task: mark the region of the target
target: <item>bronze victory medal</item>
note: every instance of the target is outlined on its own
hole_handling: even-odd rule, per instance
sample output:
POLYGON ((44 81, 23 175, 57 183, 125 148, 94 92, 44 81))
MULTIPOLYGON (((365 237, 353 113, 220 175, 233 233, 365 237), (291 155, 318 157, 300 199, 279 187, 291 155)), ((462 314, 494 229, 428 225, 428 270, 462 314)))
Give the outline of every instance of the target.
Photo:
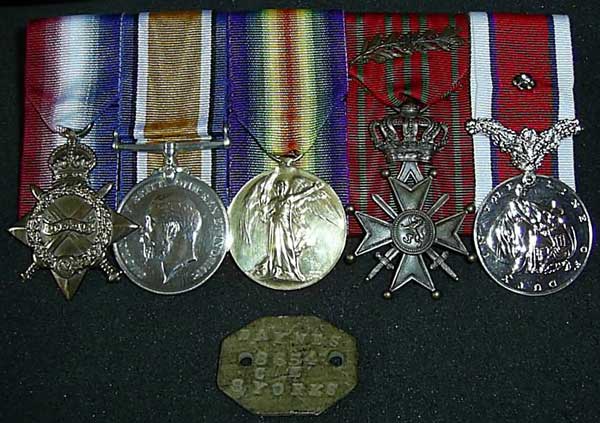
POLYGON ((332 270, 343 252, 346 238, 346 220, 344 208, 334 190, 326 183, 314 175, 293 166, 289 163, 282 162, 275 170, 260 174, 244 185, 234 198, 228 211, 231 224, 232 238, 231 254, 242 271, 255 282, 270 288, 282 290, 291 290, 304 288, 318 282, 332 270))

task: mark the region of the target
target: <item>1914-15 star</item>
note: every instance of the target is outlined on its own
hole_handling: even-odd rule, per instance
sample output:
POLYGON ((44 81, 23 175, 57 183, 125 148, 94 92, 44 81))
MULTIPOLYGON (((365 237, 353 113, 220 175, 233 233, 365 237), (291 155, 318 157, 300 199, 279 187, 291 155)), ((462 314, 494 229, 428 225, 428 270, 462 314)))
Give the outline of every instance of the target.
POLYGON ((92 149, 79 141, 92 130, 93 123, 89 123, 84 129, 79 131, 62 127, 58 133, 68 141, 52 150, 48 163, 53 173, 53 179, 50 189, 45 191, 35 185, 31 186, 32 194, 37 201, 32 211, 14 226, 9 229, 9 233, 33 249, 33 262, 21 276, 25 280, 29 280, 37 270, 43 268, 50 269, 57 284, 67 299, 72 299, 88 269, 98 266, 111 281, 118 279, 121 272, 112 266, 106 256, 106 250, 112 244, 136 229, 137 225, 105 205, 104 198, 112 187, 112 183, 108 183, 95 192, 89 185, 89 174, 96 164, 96 157, 92 149))
POLYGON ((448 252, 439 253, 434 250, 433 246, 440 246, 464 255, 469 254, 458 233, 466 214, 474 211, 474 207, 470 206, 464 211, 437 221, 433 221, 433 216, 449 199, 448 194, 444 194, 425 212, 423 208, 432 182, 432 177, 428 176, 411 187, 397 178, 388 178, 396 202, 399 208, 399 213, 377 194, 372 195, 373 200, 392 220, 388 222, 359 211, 354 214, 365 231, 365 236, 355 252, 356 257, 390 244, 389 248, 384 254, 376 253, 378 262, 365 279, 372 280, 381 269, 396 270, 393 280, 388 290, 384 294, 384 298, 391 298, 392 293, 412 281, 417 283, 430 291, 434 299, 440 298, 440 293, 436 289, 428 270, 441 267, 453 279, 458 280, 458 276, 445 261, 448 256, 448 252), (432 263, 428 268, 423 255, 428 256, 432 263), (401 254, 400 262, 396 266, 392 261, 401 254))
POLYGON ((60 186, 44 192, 36 186, 32 186, 32 191, 38 202, 33 211, 8 230, 11 234, 33 250, 33 264, 21 275, 24 280, 29 280, 38 268, 49 268, 57 284, 66 298, 72 299, 88 269, 97 266, 104 272, 110 281, 116 281, 122 273, 112 266, 105 255, 106 249, 112 244, 136 229, 137 225, 103 204, 103 197, 111 190, 112 184, 107 184, 96 193, 86 185, 72 186, 60 186))

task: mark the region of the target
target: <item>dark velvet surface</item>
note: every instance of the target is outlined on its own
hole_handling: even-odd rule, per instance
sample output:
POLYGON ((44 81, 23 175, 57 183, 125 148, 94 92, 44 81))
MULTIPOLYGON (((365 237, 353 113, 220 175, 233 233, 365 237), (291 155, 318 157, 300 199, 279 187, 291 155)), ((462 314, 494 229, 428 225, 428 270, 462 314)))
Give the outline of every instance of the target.
MULTIPOLYGON (((247 422, 264 420, 245 411, 216 388, 216 376, 220 339, 262 315, 315 314, 357 337, 360 350, 359 386, 347 397, 318 417, 264 418, 269 421, 304 422, 596 422, 600 420, 600 349, 599 264, 594 249, 587 267, 575 283, 560 293, 540 299, 514 295, 489 280, 481 267, 454 256, 449 262, 464 277, 456 284, 436 270, 434 277, 444 297, 433 302, 427 292, 414 284, 404 288, 389 302, 380 297, 391 275, 381 275, 369 284, 361 281, 374 262, 365 256, 350 268, 341 262, 323 282, 299 292, 283 293, 264 289, 243 277, 229 257, 208 284, 188 294, 174 297, 155 296, 126 281, 109 286, 98 272, 90 272, 72 302, 65 301, 48 272, 40 272, 29 284, 20 283, 18 275, 31 262, 30 250, 0 231, 1 284, 0 288, 0 422, 247 422)), ((598 223, 599 194, 596 140, 600 131, 598 100, 600 94, 598 8, 594 1, 403 1, 291 2, 269 1, 155 1, 107 0, 48 4, 15 2, 0 10, 1 57, 0 140, 2 144, 3 176, 0 180, 3 204, 0 210, 4 229, 16 220, 18 165, 22 128, 24 33, 26 22, 31 18, 81 13, 203 8, 227 10, 279 7, 345 8, 349 10, 443 12, 482 10, 569 14, 572 20, 578 115, 586 129, 575 141, 578 191, 598 223)), ((356 248, 356 238, 348 243, 347 252, 356 248)))

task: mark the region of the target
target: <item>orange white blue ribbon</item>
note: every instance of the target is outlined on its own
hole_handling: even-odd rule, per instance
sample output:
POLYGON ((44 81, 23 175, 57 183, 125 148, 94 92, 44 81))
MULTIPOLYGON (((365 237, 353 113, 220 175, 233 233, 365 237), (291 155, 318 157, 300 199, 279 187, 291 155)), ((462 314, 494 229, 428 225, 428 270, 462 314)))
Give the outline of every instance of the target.
MULTIPOLYGON (((196 140, 215 132, 223 132, 225 85, 225 59, 221 57, 224 52, 225 32, 224 19, 210 11, 161 13, 143 13, 128 18, 124 24, 121 38, 122 50, 121 65, 119 133, 124 142, 148 143, 164 141, 186 142, 196 140)), ((224 179, 226 171, 223 152, 205 150, 185 153, 178 156, 179 164, 219 191, 224 198, 224 179)), ((122 152, 119 191, 120 198, 125 195, 132 185, 148 177, 154 170, 162 165, 162 157, 158 154, 142 152, 134 153, 122 152)))

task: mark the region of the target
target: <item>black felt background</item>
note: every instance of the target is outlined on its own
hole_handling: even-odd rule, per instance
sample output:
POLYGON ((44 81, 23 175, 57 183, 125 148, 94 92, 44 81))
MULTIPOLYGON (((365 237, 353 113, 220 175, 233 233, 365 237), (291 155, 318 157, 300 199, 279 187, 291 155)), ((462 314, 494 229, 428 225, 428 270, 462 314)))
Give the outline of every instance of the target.
MULTIPOLYGON (((479 265, 469 266, 461 258, 453 257, 450 262, 464 278, 454 284, 438 271, 435 276, 444 298, 433 302, 427 292, 416 286, 407 286, 390 303, 380 296, 390 278, 384 275, 369 283, 360 282, 374 262, 366 256, 351 268, 341 262, 323 282, 309 289, 291 293, 274 292, 247 281, 228 258, 209 283, 187 295, 166 297, 150 294, 127 282, 108 286, 99 272, 90 273, 71 304, 65 301, 48 273, 40 273, 28 284, 19 283, 18 274, 30 263, 30 251, 4 232, 16 219, 18 161, 22 128, 24 31, 27 19, 64 14, 202 8, 227 10, 281 7, 345 8, 350 10, 444 12, 479 10, 570 14, 575 52, 578 114, 587 130, 576 139, 578 191, 598 223, 599 196, 596 140, 600 131, 598 99, 600 95, 598 18, 600 13, 594 1, 385 1, 288 2, 274 1, 157 1, 108 0, 82 2, 25 4, 15 1, 11 7, 0 8, 1 63, 0 132, 3 165, 0 189, 4 201, 0 211, 4 229, 0 233, 0 385, 0 422, 247 422, 263 420, 246 412, 215 387, 220 339, 262 315, 315 314, 356 336, 360 349, 360 384, 350 395, 319 417, 270 418, 264 420, 294 422, 596 422, 600 420, 600 286, 597 282, 599 264, 594 251, 583 275, 569 289, 545 298, 529 298, 511 294, 488 279, 479 265)), ((349 241, 348 251, 355 249, 357 240, 349 241)))

